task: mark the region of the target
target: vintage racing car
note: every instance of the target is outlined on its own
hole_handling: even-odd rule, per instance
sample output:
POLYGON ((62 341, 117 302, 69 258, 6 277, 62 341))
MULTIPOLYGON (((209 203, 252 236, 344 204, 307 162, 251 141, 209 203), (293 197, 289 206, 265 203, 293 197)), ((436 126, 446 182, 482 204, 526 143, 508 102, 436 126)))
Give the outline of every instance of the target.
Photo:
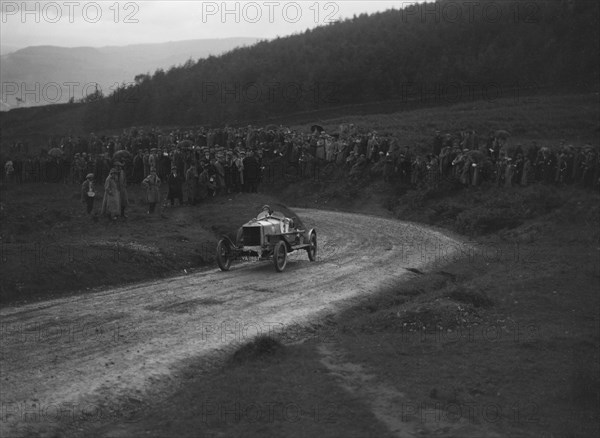
POLYGON ((287 263, 287 254, 296 250, 304 249, 308 252, 309 261, 315 261, 317 253, 317 234, 315 229, 306 230, 299 218, 295 217, 292 212, 281 206, 281 211, 273 211, 267 204, 258 215, 243 225, 238 231, 235 244, 228 236, 223 236, 219 241, 217 247, 217 262, 220 269, 224 271, 229 271, 232 261, 254 256, 259 260, 265 260, 272 259, 277 272, 283 272, 287 263), (285 211, 288 215, 281 212, 285 211))

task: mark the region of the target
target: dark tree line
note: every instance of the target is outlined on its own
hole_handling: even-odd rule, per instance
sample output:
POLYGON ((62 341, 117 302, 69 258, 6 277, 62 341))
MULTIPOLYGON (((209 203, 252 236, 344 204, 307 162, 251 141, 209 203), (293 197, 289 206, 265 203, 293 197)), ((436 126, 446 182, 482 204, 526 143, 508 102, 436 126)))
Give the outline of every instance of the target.
POLYGON ((524 87, 575 88, 597 91, 599 72, 599 3, 595 0, 494 1, 462 2, 441 0, 434 4, 414 5, 371 15, 363 15, 287 37, 258 43, 251 47, 239 48, 220 56, 188 62, 181 66, 136 76, 134 85, 124 86, 111 95, 87 104, 85 122, 87 129, 114 128, 145 124, 170 125, 213 125, 232 124, 327 107, 392 99, 432 99, 443 93, 469 93, 483 98, 486 87, 496 98, 498 91, 524 87))

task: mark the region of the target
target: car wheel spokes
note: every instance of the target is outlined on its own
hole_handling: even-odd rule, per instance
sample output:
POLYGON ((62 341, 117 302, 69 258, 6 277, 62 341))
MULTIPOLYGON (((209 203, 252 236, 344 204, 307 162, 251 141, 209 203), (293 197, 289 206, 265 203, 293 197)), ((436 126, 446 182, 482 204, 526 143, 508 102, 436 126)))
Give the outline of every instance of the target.
POLYGON ((221 239, 217 246, 217 261, 219 268, 223 271, 228 271, 230 268, 232 259, 231 248, 230 244, 224 239, 221 239))
POLYGON ((279 241, 275 246, 273 256, 274 263, 275 267, 278 272, 282 272, 286 266, 287 258, 287 249, 285 244, 283 241, 279 241))
POLYGON ((316 260, 317 252, 317 240, 316 233, 312 232, 309 238, 309 246, 307 249, 308 256, 310 261, 314 261, 316 260))

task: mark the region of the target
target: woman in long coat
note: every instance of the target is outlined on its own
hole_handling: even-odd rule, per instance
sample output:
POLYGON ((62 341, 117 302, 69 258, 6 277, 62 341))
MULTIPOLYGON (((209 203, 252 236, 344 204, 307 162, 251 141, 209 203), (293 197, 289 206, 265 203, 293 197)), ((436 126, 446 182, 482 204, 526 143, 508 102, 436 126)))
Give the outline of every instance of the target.
POLYGON ((117 182, 120 199, 120 212, 121 216, 126 218, 125 209, 129 206, 127 188, 127 179, 126 174, 124 168, 124 164, 120 162, 115 163, 117 171, 117 182))
POLYGON ((118 178, 117 170, 113 168, 106 180, 104 186, 105 190, 103 200, 101 211, 101 214, 108 214, 115 221, 121 212, 120 197, 117 178, 118 178))

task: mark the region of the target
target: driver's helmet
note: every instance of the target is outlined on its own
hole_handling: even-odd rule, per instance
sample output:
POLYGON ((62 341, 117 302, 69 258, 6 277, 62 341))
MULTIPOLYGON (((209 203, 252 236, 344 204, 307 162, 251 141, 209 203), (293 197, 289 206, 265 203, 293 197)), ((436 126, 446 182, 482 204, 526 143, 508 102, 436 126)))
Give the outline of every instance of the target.
POLYGON ((269 205, 264 205, 261 210, 262 212, 267 211, 270 215, 272 212, 272 211, 269 205))

